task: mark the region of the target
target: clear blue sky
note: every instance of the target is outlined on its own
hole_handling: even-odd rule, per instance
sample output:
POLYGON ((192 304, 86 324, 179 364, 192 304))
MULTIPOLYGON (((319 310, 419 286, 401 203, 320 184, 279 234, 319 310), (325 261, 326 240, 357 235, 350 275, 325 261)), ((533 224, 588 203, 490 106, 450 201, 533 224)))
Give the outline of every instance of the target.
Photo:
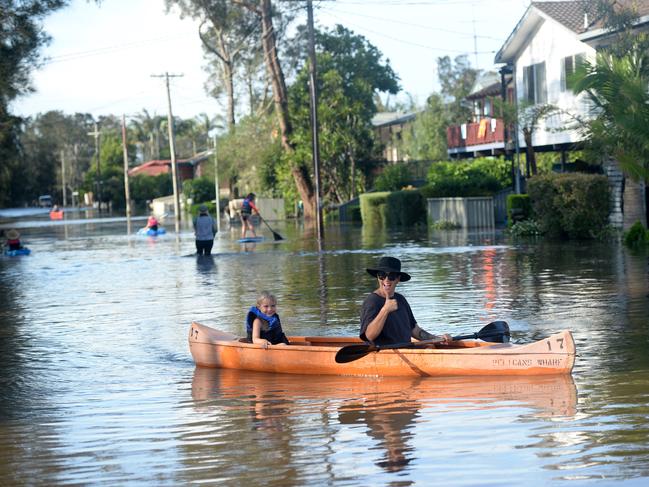
MULTIPOLYGON (((203 87, 206 78, 203 56, 195 22, 181 18, 176 11, 166 15, 163 0, 104 0, 100 5, 82 0, 72 0, 71 5, 46 19, 44 29, 52 36, 52 43, 43 51, 50 59, 33 76, 36 93, 22 98, 12 105, 14 112, 21 115, 29 115, 50 110, 61 110, 66 113, 89 112, 96 116, 101 114, 132 115, 143 111, 164 115, 168 110, 163 80, 150 76, 166 72, 184 75, 172 80, 172 98, 174 114, 187 118, 203 112, 210 114, 223 113, 223 108, 217 101, 206 96, 203 87)), ((512 31, 529 4, 529 0, 314 0, 316 25, 332 26, 338 23, 365 37, 383 53, 401 79, 402 88, 421 103, 437 88, 436 60, 439 56, 467 54, 472 64, 484 70, 492 68, 494 55, 512 31)))

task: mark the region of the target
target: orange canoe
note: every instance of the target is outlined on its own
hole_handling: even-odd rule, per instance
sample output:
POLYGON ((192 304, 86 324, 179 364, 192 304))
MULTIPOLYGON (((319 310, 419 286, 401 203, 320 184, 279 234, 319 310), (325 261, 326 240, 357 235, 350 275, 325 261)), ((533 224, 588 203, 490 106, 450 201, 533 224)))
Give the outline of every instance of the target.
POLYGON ((396 349, 373 352, 355 361, 342 364, 335 362, 336 352, 344 345, 363 343, 358 337, 333 337, 289 336, 290 345, 265 346, 248 343, 240 337, 214 329, 193 321, 189 331, 189 347, 195 363, 199 366, 266 372, 297 374, 371 376, 474 376, 497 375, 546 375, 569 374, 574 364, 575 356, 575 346, 572 334, 565 330, 538 341, 522 345, 510 343, 492 343, 475 340, 458 341, 440 348, 429 347, 396 349))
POLYGON ((63 219, 63 210, 58 210, 60 211, 50 211, 49 215, 50 217, 50 219, 56 220, 63 219))

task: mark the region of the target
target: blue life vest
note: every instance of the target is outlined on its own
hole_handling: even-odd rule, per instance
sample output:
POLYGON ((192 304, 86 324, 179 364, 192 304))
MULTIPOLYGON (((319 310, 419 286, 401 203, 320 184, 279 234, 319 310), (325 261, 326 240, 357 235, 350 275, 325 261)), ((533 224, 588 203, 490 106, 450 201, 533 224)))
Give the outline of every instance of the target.
POLYGON ((252 212, 252 210, 250 204, 250 200, 247 198, 245 198, 242 203, 241 213, 250 215, 252 212))
POLYGON ((264 320, 268 322, 269 330, 279 327, 281 328, 281 324, 279 316, 276 314, 271 317, 266 315, 259 310, 256 306, 252 306, 248 312, 246 318, 246 328, 247 332, 251 332, 253 327, 253 322, 255 318, 259 318, 264 320))
POLYGON ((268 323, 269 328, 267 331, 261 330, 260 333, 260 337, 266 339, 272 344, 284 343, 288 345, 289 343, 288 339, 282 329, 280 319, 278 315, 268 316, 261 312, 257 307, 253 306, 248 312, 246 318, 247 340, 252 343, 252 337, 253 323, 256 318, 260 318, 268 323))

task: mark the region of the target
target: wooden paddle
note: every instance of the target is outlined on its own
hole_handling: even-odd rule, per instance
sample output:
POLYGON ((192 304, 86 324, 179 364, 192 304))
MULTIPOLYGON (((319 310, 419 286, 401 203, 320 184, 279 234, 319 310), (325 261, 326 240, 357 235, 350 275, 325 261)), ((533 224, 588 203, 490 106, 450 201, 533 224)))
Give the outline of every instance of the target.
POLYGON ((272 229, 270 226, 263 218, 259 213, 258 215, 260 219, 269 229, 272 233, 275 241, 283 240, 283 237, 272 229))
MULTIPOLYGON (((438 339, 414 342, 410 342, 394 344, 378 345, 370 343, 356 344, 344 346, 336 353, 335 360, 338 363, 348 363, 359 359, 370 353, 388 349, 413 348, 425 345, 437 343, 441 343, 444 340, 438 339)), ((479 331, 475 333, 453 337, 453 341, 469 339, 479 339, 499 343, 505 343, 509 341, 510 333, 508 324, 504 321, 496 321, 488 324, 479 331)))

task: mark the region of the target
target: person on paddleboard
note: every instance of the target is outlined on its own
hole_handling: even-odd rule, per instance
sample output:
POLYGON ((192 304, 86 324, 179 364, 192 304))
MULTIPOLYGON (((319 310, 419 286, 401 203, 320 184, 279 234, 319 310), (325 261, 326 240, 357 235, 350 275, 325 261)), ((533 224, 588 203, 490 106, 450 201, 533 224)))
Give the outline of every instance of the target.
POLYGON ((241 219, 242 225, 242 229, 241 238, 245 240, 248 229, 250 232, 252 237, 256 237, 254 226, 251 219, 252 214, 253 210, 259 216, 259 211, 254 202, 256 197, 255 193, 250 193, 244 198, 240 212, 241 219))
POLYGON ((410 342, 412 337, 418 340, 424 340, 441 339, 443 344, 452 341, 452 337, 447 334, 436 336, 420 328, 405 297, 395 291, 398 284, 411 280, 411 275, 401 271, 401 261, 393 257, 382 257, 376 267, 365 269, 368 273, 377 279, 378 287, 363 301, 360 317, 360 338, 378 345, 384 345, 410 342))

